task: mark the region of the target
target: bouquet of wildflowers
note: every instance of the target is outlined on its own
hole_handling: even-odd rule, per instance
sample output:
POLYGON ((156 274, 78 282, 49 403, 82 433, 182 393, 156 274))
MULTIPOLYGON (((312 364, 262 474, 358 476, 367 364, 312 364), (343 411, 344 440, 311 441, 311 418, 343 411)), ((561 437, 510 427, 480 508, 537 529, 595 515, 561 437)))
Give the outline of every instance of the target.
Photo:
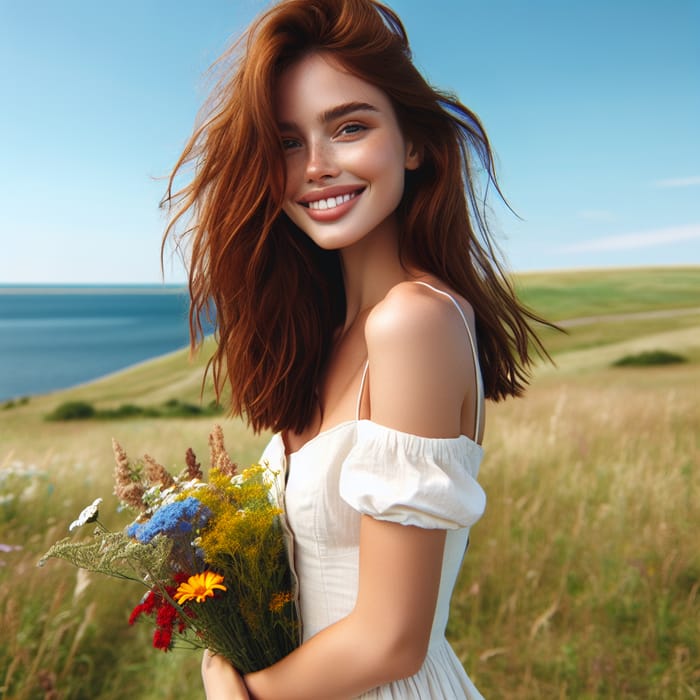
POLYGON ((299 626, 292 575, 285 544, 285 527, 274 473, 266 466, 256 464, 240 472, 225 451, 221 428, 216 425, 210 437, 211 465, 207 482, 192 450, 187 450, 185 470, 175 477, 150 456, 133 465, 118 442, 112 441, 116 462, 114 491, 122 506, 136 512, 136 519, 122 532, 110 532, 98 521, 100 498, 84 510, 69 529, 95 522, 96 529, 89 539, 77 542, 67 538, 54 544, 42 558, 41 565, 50 557, 63 559, 82 569, 141 582, 148 590, 129 618, 130 625, 143 616, 154 619, 153 647, 168 651, 177 640, 197 648, 207 648, 226 657, 240 672, 247 673, 269 666, 293 650, 299 643, 299 626))

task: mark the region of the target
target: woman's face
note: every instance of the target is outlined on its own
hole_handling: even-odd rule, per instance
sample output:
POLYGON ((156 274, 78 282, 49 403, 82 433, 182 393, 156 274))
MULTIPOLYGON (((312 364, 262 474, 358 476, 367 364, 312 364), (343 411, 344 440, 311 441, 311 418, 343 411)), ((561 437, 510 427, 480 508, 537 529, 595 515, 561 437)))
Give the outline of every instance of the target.
POLYGON ((287 184, 283 207, 287 215, 320 247, 330 250, 346 248, 367 236, 382 231, 395 232, 395 212, 403 194, 405 169, 415 169, 419 163, 418 157, 403 137, 390 101, 381 90, 342 70, 330 59, 321 54, 310 54, 283 71, 279 79, 276 98, 276 116, 286 155, 287 184))

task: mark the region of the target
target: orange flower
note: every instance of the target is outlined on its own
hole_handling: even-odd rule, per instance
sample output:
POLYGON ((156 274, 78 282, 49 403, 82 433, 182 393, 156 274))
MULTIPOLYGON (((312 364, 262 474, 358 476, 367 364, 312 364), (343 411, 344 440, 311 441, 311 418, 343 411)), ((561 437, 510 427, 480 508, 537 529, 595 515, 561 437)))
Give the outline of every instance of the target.
POLYGON ((191 600, 194 600, 199 603, 204 602, 206 598, 213 597, 215 590, 227 591, 226 586, 222 585, 224 578, 223 576, 210 571, 206 571, 189 577, 187 581, 180 584, 174 596, 175 600, 181 605, 191 600))

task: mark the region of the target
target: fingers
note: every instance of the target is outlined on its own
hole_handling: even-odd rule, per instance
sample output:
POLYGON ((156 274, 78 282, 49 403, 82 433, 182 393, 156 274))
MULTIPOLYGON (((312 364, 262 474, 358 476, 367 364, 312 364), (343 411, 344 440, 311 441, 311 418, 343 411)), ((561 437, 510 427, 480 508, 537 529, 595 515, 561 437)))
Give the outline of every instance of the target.
POLYGON ((207 700, 247 700, 249 696, 241 676, 223 656, 213 653, 207 649, 202 656, 201 672, 207 700))

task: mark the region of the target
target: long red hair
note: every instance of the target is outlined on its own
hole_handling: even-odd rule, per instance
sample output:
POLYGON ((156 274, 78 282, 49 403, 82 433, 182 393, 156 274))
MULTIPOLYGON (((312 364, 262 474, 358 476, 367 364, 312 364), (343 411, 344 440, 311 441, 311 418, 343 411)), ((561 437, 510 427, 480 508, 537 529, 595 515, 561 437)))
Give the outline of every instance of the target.
POLYGON ((422 149, 421 167, 408 173, 399 213, 401 262, 437 276, 465 297, 474 307, 486 396, 495 400, 522 393, 527 382, 532 343, 543 349, 531 325, 538 318, 520 304, 497 257, 482 210, 482 186, 493 185, 498 192, 489 140, 478 118, 452 95, 433 89, 414 67, 405 30, 393 10, 373 0, 285 0, 263 14, 217 64, 226 73, 212 95, 206 115, 190 139, 172 173, 164 203, 173 208, 165 238, 184 225, 183 237, 188 239, 191 343, 194 349, 202 338, 202 318, 205 313, 216 323, 217 347, 210 361, 217 397, 228 387, 232 414, 245 416, 255 431, 264 429, 301 431, 311 419, 318 384, 329 353, 334 331, 344 319, 345 300, 338 252, 320 249, 281 212, 285 182, 285 161, 275 117, 274 98, 277 79, 283 69, 309 52, 325 51, 350 73, 384 91, 391 100, 405 137, 422 149), (174 192, 174 181, 188 163, 195 165, 191 182, 174 192))

